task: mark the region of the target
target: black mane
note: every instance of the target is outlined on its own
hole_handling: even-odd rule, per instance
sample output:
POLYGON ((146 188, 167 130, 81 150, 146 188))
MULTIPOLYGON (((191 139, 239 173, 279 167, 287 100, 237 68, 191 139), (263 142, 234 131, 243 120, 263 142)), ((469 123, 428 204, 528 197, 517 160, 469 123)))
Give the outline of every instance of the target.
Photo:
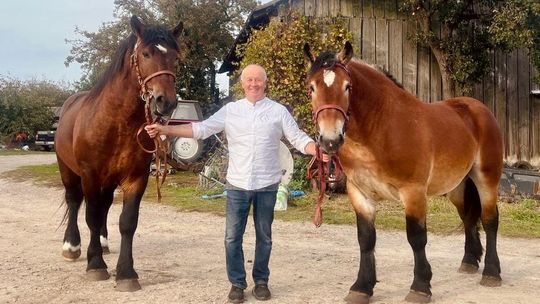
POLYGON ((322 68, 329 69, 327 68, 332 68, 337 62, 336 54, 332 52, 327 51, 320 54, 312 65, 309 71, 309 76, 313 75, 315 72, 322 68))
MULTIPOLYGON (((132 54, 134 46, 136 42, 136 37, 132 32, 128 37, 121 42, 118 48, 113 56, 107 69, 101 76, 95 85, 90 91, 88 95, 90 99, 94 99, 104 89, 105 85, 124 69, 124 59, 127 54, 132 54)), ((162 26, 148 26, 144 32, 142 39, 142 45, 159 44, 163 44, 167 46, 172 47, 178 52, 179 48, 178 44, 175 38, 168 29, 162 26)))

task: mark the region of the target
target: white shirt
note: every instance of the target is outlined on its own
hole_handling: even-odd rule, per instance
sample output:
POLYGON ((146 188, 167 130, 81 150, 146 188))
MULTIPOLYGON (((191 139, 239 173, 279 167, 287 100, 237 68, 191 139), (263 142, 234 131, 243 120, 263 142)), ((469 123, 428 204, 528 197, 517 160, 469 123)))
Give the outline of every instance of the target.
POLYGON ((300 130, 294 119, 284 106, 266 97, 253 104, 244 98, 235 102, 228 103, 206 120, 192 124, 194 138, 203 139, 224 130, 226 135, 228 144, 229 160, 227 175, 227 181, 233 186, 247 190, 257 190, 279 182, 282 176, 279 160, 279 151, 280 139, 284 136, 296 149, 305 154, 305 146, 313 140, 304 132, 300 130))

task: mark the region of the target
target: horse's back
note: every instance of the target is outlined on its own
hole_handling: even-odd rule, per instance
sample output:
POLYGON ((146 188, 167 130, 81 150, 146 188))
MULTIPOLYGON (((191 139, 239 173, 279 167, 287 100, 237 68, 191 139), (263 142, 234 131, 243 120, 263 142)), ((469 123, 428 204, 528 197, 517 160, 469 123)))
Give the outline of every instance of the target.
POLYGON ((489 149, 498 154, 502 160, 503 151, 502 134, 497 121, 493 114, 486 105, 476 99, 468 97, 457 97, 445 101, 444 104, 458 114, 469 129, 480 147, 487 145, 490 145, 489 149))

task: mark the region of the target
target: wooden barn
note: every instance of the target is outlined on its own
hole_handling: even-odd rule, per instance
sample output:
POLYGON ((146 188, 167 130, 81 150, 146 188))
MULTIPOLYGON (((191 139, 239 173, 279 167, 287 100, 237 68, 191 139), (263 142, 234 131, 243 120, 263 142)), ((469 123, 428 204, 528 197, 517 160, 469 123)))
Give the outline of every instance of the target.
MULTIPOLYGON (((410 92, 427 102, 442 100, 442 80, 437 62, 429 49, 418 46, 407 39, 407 35, 416 31, 416 25, 408 20, 398 11, 398 0, 275 0, 256 8, 249 16, 244 28, 236 39, 235 45, 225 58, 219 72, 232 72, 235 68, 233 64, 241 59, 234 52, 236 44, 245 43, 249 37, 250 29, 264 27, 272 16, 277 16, 281 10, 291 7, 303 14, 314 18, 321 17, 344 17, 354 38, 353 45, 357 56, 369 63, 377 64, 384 67, 410 92)), ((506 163, 510 165, 526 162, 536 167, 540 166, 540 86, 532 82, 533 77, 539 73, 533 67, 525 49, 510 53, 496 52, 490 54, 492 70, 474 89, 472 96, 484 102, 496 116, 504 135, 506 163)))

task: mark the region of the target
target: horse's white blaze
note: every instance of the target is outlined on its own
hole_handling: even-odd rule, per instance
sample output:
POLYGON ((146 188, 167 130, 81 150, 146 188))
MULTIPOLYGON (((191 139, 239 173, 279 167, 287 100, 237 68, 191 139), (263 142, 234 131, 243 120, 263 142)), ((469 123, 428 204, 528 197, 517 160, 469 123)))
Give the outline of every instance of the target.
POLYGON ((76 246, 74 246, 69 242, 64 242, 62 249, 65 251, 75 252, 79 250, 80 250, 81 247, 80 244, 76 246))
POLYGON ((167 52, 167 49, 161 45, 160 44, 156 44, 158 45, 155 45, 158 50, 159 50, 164 54, 168 53, 167 52))
POLYGON ((323 75, 323 79, 328 88, 329 87, 334 83, 335 77, 336 75, 334 71, 330 70, 324 70, 323 75))
POLYGON ((100 242, 102 247, 108 247, 108 241, 106 237, 102 236, 100 236, 100 242))

